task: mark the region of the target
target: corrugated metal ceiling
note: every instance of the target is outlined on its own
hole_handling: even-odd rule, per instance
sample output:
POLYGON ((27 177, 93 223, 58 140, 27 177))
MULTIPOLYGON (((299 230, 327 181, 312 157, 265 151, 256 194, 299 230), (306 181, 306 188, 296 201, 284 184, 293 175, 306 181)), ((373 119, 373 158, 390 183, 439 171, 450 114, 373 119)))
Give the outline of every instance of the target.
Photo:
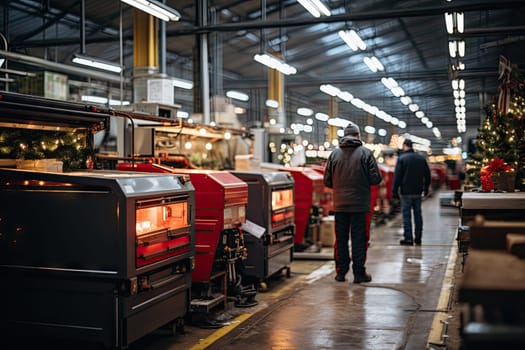
MULTIPOLYGON (((447 34, 443 15, 444 11, 461 10, 465 13, 465 33, 458 35, 466 41, 465 70, 459 74, 466 82, 467 133, 464 137, 474 136, 483 116, 482 108, 498 91, 497 69, 499 56, 504 55, 520 66, 525 65, 525 1, 438 1, 434 0, 406 1, 373 0, 323 1, 332 11, 332 16, 315 19, 295 0, 201 1, 209 7, 208 26, 197 26, 196 1, 168 0, 166 4, 178 10, 183 16, 182 21, 167 24, 167 75, 193 80, 193 57, 198 33, 210 33, 210 60, 212 69, 219 68, 213 78, 220 79, 224 90, 235 89, 247 92, 255 97, 248 105, 248 113, 243 117, 245 125, 253 125, 264 118, 258 104, 266 97, 267 71, 263 66, 253 61, 254 54, 264 51, 282 54, 287 62, 297 68, 298 74, 285 78, 287 102, 287 117, 290 122, 301 120, 295 113, 297 107, 309 107, 318 112, 328 113, 329 96, 319 91, 320 84, 333 84, 407 123, 406 129, 396 128, 339 99, 338 106, 340 116, 365 124, 372 120, 376 127, 399 133, 406 132, 430 139, 434 144, 445 145, 458 134, 452 93, 448 41, 451 37, 447 34), (402 88, 441 131, 442 139, 437 139, 430 130, 379 82, 383 76, 394 77, 402 88), (366 51, 352 52, 336 34, 340 29, 356 29, 367 45, 366 51), (378 57, 385 67, 385 72, 372 73, 362 61, 366 54, 378 57)), ((9 51, 70 65, 72 56, 81 51, 80 28, 80 0, 42 1, 20 0, 2 2, 3 15, 0 30, 8 39, 9 51)), ((118 63, 122 52, 127 77, 131 77, 133 61, 133 8, 116 0, 85 0, 85 53, 118 63), (118 45, 122 27, 123 46, 118 45)), ((181 92, 175 96, 190 114, 194 109, 192 93, 181 92)), ((10 67, 31 71, 39 68, 24 66, 24 62, 9 62, 10 67)), ((225 91, 211 91, 217 96, 225 91)))

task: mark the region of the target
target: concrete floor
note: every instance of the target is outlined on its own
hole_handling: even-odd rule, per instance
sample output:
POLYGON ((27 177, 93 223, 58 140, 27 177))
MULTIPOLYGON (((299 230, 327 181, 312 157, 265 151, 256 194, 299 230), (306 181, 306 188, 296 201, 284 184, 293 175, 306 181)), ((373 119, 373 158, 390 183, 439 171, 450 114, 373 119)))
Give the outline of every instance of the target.
POLYGON ((162 350, 167 349, 239 349, 262 350, 351 349, 410 349, 443 348, 443 323, 438 321, 447 319, 452 286, 446 272, 454 269, 457 254, 455 238, 459 217, 457 208, 440 207, 438 195, 436 194, 423 202, 424 230, 422 246, 400 246, 399 241, 402 237, 401 220, 400 216, 387 224, 374 228, 367 260, 367 270, 374 276, 371 283, 356 285, 350 281, 341 283, 334 281, 334 262, 325 260, 295 260, 291 267, 291 277, 278 276, 270 281, 268 291, 257 294, 258 306, 246 309, 231 308, 215 316, 230 321, 230 325, 218 330, 204 330, 187 326, 185 335, 170 338, 154 334, 132 345, 132 349, 162 350))
MULTIPOLYGON (((299 350, 316 349, 454 349, 446 344, 446 324, 450 314, 449 304, 453 294, 453 274, 457 267, 456 232, 458 224, 458 208, 440 207, 438 194, 423 202, 424 223, 423 244, 419 246, 400 246, 398 241, 402 238, 401 219, 398 215, 392 222, 373 228, 367 262, 367 271, 373 275, 373 282, 357 285, 349 281, 341 283, 334 280, 334 264, 332 260, 295 260, 291 266, 291 275, 289 279, 283 274, 270 279, 267 292, 257 294, 258 305, 250 308, 236 308, 232 306, 217 312, 212 316, 229 324, 225 327, 213 330, 186 325, 184 334, 173 336, 168 329, 161 329, 133 343, 129 348, 138 350, 199 349, 299 350)), ((55 348, 71 348, 72 344, 49 344, 55 348)), ((75 349, 89 349, 88 345, 75 344, 75 349)))

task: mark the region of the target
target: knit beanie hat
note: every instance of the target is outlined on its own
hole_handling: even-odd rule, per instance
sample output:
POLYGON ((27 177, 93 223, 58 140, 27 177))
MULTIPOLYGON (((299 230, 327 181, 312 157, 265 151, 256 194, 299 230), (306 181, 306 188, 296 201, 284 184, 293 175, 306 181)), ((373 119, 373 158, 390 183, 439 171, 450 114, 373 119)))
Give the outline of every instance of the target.
POLYGON ((360 134, 360 130, 358 126, 355 123, 351 122, 350 122, 346 128, 344 130, 344 136, 346 136, 360 134))

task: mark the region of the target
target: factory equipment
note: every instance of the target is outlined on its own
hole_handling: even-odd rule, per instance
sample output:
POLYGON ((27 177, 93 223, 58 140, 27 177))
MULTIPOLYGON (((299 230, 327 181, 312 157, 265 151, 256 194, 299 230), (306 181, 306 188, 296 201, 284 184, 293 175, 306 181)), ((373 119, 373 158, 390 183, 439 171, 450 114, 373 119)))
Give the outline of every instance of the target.
MULTIPOLYGON (((162 326, 171 323, 180 330, 189 306, 192 268, 194 261, 194 190, 185 175, 129 173, 110 171, 83 170, 64 172, 60 169, 49 171, 2 168, 0 174, 0 273, 10 284, 0 289, 0 329, 3 334, 30 336, 39 335, 102 343, 106 346, 124 348, 134 341, 162 326)), ((107 127, 109 115, 90 106, 2 92, 0 96, 0 127, 16 132, 21 129, 33 130, 36 136, 40 130, 55 132, 84 130, 88 151, 93 132, 107 127)), ((69 165, 86 163, 68 159, 69 165)), ((68 156, 74 151, 68 148, 68 156)))
POLYGON ((308 258, 313 257, 311 253, 318 254, 320 251, 320 226, 322 214, 320 210, 320 201, 324 192, 323 175, 322 175, 310 168, 302 167, 281 167, 278 171, 285 171, 290 173, 294 179, 295 201, 295 227, 296 227, 294 239, 294 257, 299 258, 308 258))
POLYGON ((247 183, 248 189, 247 225, 245 225, 244 235, 248 254, 245 266, 245 273, 259 282, 264 289, 265 279, 285 269, 288 276, 290 275, 290 265, 293 259, 294 236, 295 232, 294 216, 294 181, 290 174, 283 172, 261 172, 254 171, 246 172, 236 171, 232 173, 247 183))
MULTIPOLYGON (((195 220, 195 268, 192 275, 192 293, 193 297, 190 308, 194 313, 208 313, 214 306, 222 304, 226 307, 227 296, 234 297, 236 307, 248 307, 258 304, 255 300, 256 290, 250 285, 243 285, 243 265, 246 258, 246 250, 241 225, 246 221, 246 208, 248 200, 248 187, 245 182, 228 172, 209 170, 177 169, 153 163, 143 164, 139 163, 132 166, 139 171, 157 172, 167 172, 185 174, 190 178, 195 190, 196 213, 195 220)), ((118 163, 118 169, 131 169, 131 163, 118 163)))

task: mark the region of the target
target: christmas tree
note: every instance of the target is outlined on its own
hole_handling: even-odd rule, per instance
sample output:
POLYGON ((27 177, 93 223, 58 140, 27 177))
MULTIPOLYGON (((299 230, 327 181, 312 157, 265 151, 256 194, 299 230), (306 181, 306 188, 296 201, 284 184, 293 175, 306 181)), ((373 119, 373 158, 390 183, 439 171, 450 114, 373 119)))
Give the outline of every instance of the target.
POLYGON ((488 163, 495 159, 501 159, 516 171, 516 188, 523 190, 525 174, 525 135, 524 131, 525 123, 524 117, 525 111, 525 81, 521 71, 504 59, 500 64, 500 93, 497 99, 485 107, 486 118, 478 130, 479 134, 476 141, 476 151, 467 159, 466 176, 466 185, 476 187, 480 185, 480 172, 488 163))

